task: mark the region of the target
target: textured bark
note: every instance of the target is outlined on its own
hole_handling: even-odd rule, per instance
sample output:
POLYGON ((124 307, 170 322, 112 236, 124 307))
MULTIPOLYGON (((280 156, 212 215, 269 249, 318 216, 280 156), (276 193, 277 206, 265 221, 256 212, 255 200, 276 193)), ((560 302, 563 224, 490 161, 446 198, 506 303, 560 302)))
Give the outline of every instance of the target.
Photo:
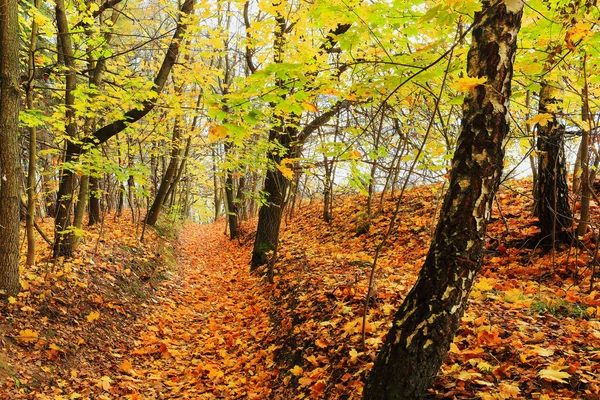
POLYGON ((99 183, 99 179, 95 176, 91 176, 89 182, 89 188, 90 194, 89 201, 89 205, 88 226, 92 226, 97 223, 101 222, 100 209, 100 202, 101 196, 99 192, 100 188, 99 183))
POLYGON ((540 91, 539 112, 545 114, 551 114, 552 118, 543 126, 538 124, 537 128, 538 138, 537 144, 538 158, 538 170, 535 190, 536 208, 535 213, 538 218, 541 231, 541 243, 545 246, 554 246, 554 239, 561 241, 569 241, 571 236, 566 230, 572 228, 573 218, 568 199, 569 191, 566 176, 566 165, 564 151, 564 141, 565 129, 563 125, 559 123, 556 117, 556 107, 560 102, 557 97, 558 91, 545 83, 540 91))
POLYGON ((83 225, 83 221, 86 209, 87 204, 87 200, 89 192, 89 176, 83 176, 80 178, 79 191, 77 201, 74 210, 73 226, 75 229, 75 231, 71 232, 71 242, 72 250, 75 251, 79 245, 80 237, 80 232, 83 225))
POLYGON ((21 174, 18 144, 18 120, 20 95, 19 90, 19 57, 18 4, 16 0, 0 0, 1 17, 0 22, 0 290, 10 295, 14 295, 19 292, 19 234, 20 224, 19 217, 21 181, 21 174))
MULTIPOLYGON (((76 160, 74 152, 77 147, 71 140, 76 138, 77 128, 73 107, 75 100, 74 92, 77 84, 73 47, 69 30, 64 0, 57 0, 55 10, 58 36, 63 54, 64 64, 66 68, 65 77, 65 130, 67 136, 65 162, 71 162, 76 160)), ((75 179, 73 171, 63 168, 61 172, 61 181, 58 194, 55 220, 54 243, 53 249, 54 257, 62 256, 71 257, 73 252, 70 233, 68 229, 71 225, 71 211, 73 200, 75 179)))
MULTIPOLYGON (((255 270, 260 266, 268 263, 268 253, 276 250, 278 243, 279 232, 281 224, 285 203, 286 193, 289 186, 289 180, 285 178, 279 169, 270 167, 267 171, 263 191, 267 193, 265 203, 260 208, 256 236, 252 255, 251 266, 251 271, 255 270)), ((286 150, 291 150, 297 138, 297 131, 294 127, 289 127, 282 133, 278 127, 271 129, 269 136, 269 141, 273 143, 277 143, 286 150)), ((283 157, 278 151, 268 153, 267 157, 272 165, 279 165, 283 157)))
MULTIPOLYGON (((29 128, 29 160, 27 182, 27 214, 26 223, 27 251, 26 266, 34 266, 36 259, 35 224, 35 200, 37 149, 37 127, 33 126, 29 128)), ((38 25, 34 18, 32 23, 30 41, 28 60, 28 80, 26 88, 26 105, 29 110, 34 110, 33 82, 36 70, 35 65, 35 54, 37 47, 38 25)), ((34 7, 39 8, 40 4, 40 0, 34 0, 34 7)))
POLYGON ((523 2, 510 0, 497 2, 483 1, 481 11, 476 13, 472 33, 473 39, 469 53, 467 73, 471 77, 486 77, 487 82, 472 89, 464 100, 462 127, 452 165, 448 192, 445 197, 437 227, 427 256, 416 283, 395 315, 394 322, 370 374, 364 393, 364 399, 413 399, 424 398, 446 356, 465 309, 473 281, 480 268, 484 249, 485 235, 492 208, 492 202, 500 180, 503 160, 503 144, 508 132, 507 116, 513 65, 517 36, 522 16, 523 2))

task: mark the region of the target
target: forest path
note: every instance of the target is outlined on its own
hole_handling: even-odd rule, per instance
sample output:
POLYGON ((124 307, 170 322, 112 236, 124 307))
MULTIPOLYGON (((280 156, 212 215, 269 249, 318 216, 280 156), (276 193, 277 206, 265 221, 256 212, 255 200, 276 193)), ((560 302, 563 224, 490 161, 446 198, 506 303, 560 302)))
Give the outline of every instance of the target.
POLYGON ((270 307, 264 296, 260 279, 249 273, 249 253, 223 234, 223 224, 199 225, 190 224, 184 228, 178 248, 178 265, 175 278, 162 284, 155 298, 158 304, 148 306, 153 310, 136 322, 140 333, 132 354, 132 362, 126 361, 120 367, 123 374, 118 384, 135 398, 140 395, 144 398, 188 398, 192 399, 229 398, 269 398, 268 384, 272 377, 272 352, 262 348, 270 332, 268 312, 270 307))

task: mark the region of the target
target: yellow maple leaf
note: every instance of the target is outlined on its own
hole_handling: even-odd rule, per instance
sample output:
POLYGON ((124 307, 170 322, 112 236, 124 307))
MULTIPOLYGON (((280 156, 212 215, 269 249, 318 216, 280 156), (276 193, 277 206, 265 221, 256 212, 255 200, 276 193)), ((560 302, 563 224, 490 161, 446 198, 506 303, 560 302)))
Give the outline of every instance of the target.
POLYGON ((293 167, 293 160, 286 158, 281 161, 281 163, 276 166, 277 168, 287 180, 292 180, 294 176, 294 172, 292 168, 290 167, 293 167))
POLYGON ((18 339, 19 340, 26 343, 30 343, 34 342, 38 340, 39 334, 36 332, 29 329, 24 329, 26 330, 21 330, 18 339))
POLYGON ((319 110, 317 106, 313 104, 303 100, 302 105, 304 109, 304 110, 312 112, 318 112, 319 110))
POLYGON ((539 371, 538 376, 544 379, 552 381, 556 381, 562 383, 567 383, 569 382, 564 379, 569 379, 571 375, 567 372, 549 368, 547 369, 543 369, 539 371))
POLYGON ((91 323, 92 322, 98 319, 100 315, 98 312, 94 311, 91 311, 86 317, 87 321, 91 323))
POLYGON ((552 121, 554 117, 552 114, 546 113, 540 113, 526 121, 528 123, 527 124, 531 125, 538 124, 543 127, 547 125, 549 123, 548 122, 552 121))
POLYGON ((489 291, 493 289, 495 282, 496 284, 496 279, 482 277, 474 286, 474 288, 482 292, 489 291))
POLYGON ((488 81, 486 77, 477 78, 473 77, 462 77, 464 78, 459 78, 456 82, 450 85, 453 88, 461 92, 465 92, 469 91, 477 86, 484 84, 488 81))
POLYGON ((227 128, 222 125, 217 125, 219 126, 214 126, 209 129, 208 137, 209 143, 213 143, 219 140, 219 139, 226 138, 228 132, 227 128))
POLYGON ((295 376, 299 376, 303 374, 303 368, 297 365, 294 366, 294 367, 290 369, 290 373, 295 376))

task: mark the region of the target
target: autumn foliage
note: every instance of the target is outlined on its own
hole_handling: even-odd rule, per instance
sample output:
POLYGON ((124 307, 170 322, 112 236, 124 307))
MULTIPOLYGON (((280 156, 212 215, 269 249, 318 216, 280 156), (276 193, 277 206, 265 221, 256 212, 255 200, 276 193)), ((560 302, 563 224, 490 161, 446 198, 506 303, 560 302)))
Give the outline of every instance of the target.
MULTIPOLYGON (((74 259, 51 261, 47 247, 35 267, 22 271, 22 292, 0 308, 0 397, 5 399, 146 398, 210 399, 215 398, 285 399, 300 398, 360 399, 365 378, 389 327, 392 315, 412 285, 426 255, 443 189, 438 185, 409 189, 402 199, 388 197, 384 204, 387 211, 373 217, 369 232, 357 235, 356 228, 366 199, 355 196, 337 198, 330 225, 320 220, 321 202, 304 200, 284 230, 275 266, 275 282, 270 285, 262 275, 248 273, 253 229, 246 223, 238 241, 228 241, 223 219, 212 225, 185 225, 176 238, 168 238, 149 228, 144 243, 138 241, 140 232, 124 218, 106 218, 106 226, 94 228, 84 239, 81 251, 74 259), (389 225, 393 205, 401 200, 399 220, 382 253, 376 272, 376 282, 363 328, 363 310, 373 253, 389 225), (365 348, 361 340, 365 329, 365 348)), ((533 240, 538 229, 531 214, 530 183, 522 181, 503 187, 491 222, 484 268, 472 291, 470 303, 447 359, 430 394, 431 398, 536 399, 572 398, 593 399, 600 396, 600 288, 589 280, 596 271, 594 238, 586 236, 581 246, 563 246, 555 252, 542 252, 533 240)))

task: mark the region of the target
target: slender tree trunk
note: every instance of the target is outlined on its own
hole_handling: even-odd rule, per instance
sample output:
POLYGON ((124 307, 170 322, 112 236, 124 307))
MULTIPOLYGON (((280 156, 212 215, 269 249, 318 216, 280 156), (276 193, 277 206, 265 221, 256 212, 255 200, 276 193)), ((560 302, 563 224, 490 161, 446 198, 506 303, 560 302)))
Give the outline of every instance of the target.
POLYGON ((166 197, 167 192, 177 170, 180 148, 179 150, 181 133, 180 129, 179 122, 175 121, 172 138, 171 147, 171 153, 169 162, 157 191, 155 199, 146 217, 146 224, 153 226, 155 225, 157 221, 166 197))
MULTIPOLYGON (((35 265, 36 257, 35 228, 35 198, 37 159, 37 128, 33 126, 29 128, 29 160, 27 182, 27 217, 26 221, 27 251, 26 265, 31 266, 35 265)), ((35 74, 35 52, 37 48, 38 25, 34 18, 32 23, 28 62, 29 73, 28 74, 28 81, 26 91, 26 103, 29 110, 34 110, 33 87, 33 82, 35 74)), ((34 0, 34 6, 37 10, 40 5, 40 0, 34 0)))
MULTIPOLYGON (((18 145, 18 122, 20 93, 19 82, 19 52, 20 44, 18 28, 18 2, 14 0, 0 0, 0 158, 0 290, 10 295, 16 295, 19 291, 19 237, 20 223, 19 219, 21 178, 20 159, 18 145)), ((0 292, 2 298, 4 293, 0 292)))
POLYGON ((364 399, 415 399, 424 398, 447 354, 449 347, 460 324, 474 279, 481 266, 487 225, 491 214, 494 196, 500 181, 504 154, 503 143, 509 131, 507 117, 514 57, 523 9, 523 2, 510 0, 495 2, 483 0, 481 11, 475 14, 472 31, 473 39, 468 56, 467 74, 471 77, 486 77, 486 83, 472 88, 464 100, 462 127, 453 161, 448 192, 445 197, 437 227, 427 256, 416 283, 395 315, 393 325, 375 362, 364 391, 364 399))
MULTIPOLYGON (((66 144, 65 149, 66 153, 64 161, 70 163, 77 160, 74 156, 77 146, 71 141, 76 138, 77 128, 73 107, 75 100, 74 92, 76 88, 76 74, 72 43, 68 25, 64 0, 56 0, 55 12, 58 31, 58 39, 61 44, 61 48, 66 69, 65 88, 65 116, 66 144)), ((74 177, 73 171, 62 167, 61 176, 61 181, 58 194, 55 222, 55 237, 53 251, 55 257, 62 256, 71 257, 72 251, 71 236, 67 229, 71 226, 71 207, 73 203, 74 177)))
MULTIPOLYGON (((226 172, 225 183, 224 187, 225 191, 225 197, 227 209, 227 220, 229 225, 230 239, 232 240, 236 238, 238 234, 238 211, 234 195, 235 191, 233 175, 232 171, 228 169, 226 172)), ((224 149, 225 159, 231 152, 231 143, 224 143, 224 149)))
POLYGON ((85 175, 80 178, 79 192, 76 205, 75 204, 74 212, 73 225, 75 229, 71 234, 71 245, 74 252, 78 246, 80 241, 81 229, 83 225, 83 221, 86 210, 87 200, 89 192, 89 176, 85 175))
POLYGON ((554 247, 554 239, 565 242, 570 241, 571 235, 566 231, 572 227, 573 218, 569 203, 569 190, 566 177, 566 164, 564 152, 564 141, 565 129, 563 125, 558 122, 556 107, 560 102, 558 98, 558 90, 545 83, 540 90, 539 113, 552 115, 551 119, 544 125, 538 124, 537 128, 538 138, 537 144, 538 158, 538 170, 534 196, 536 203, 535 214, 538 218, 541 231, 541 239, 544 246, 554 247))
POLYGON ((89 183, 89 188, 90 192, 89 203, 88 226, 92 226, 101 221, 100 202, 101 198, 99 182, 99 178, 96 176, 90 176, 89 183))
POLYGON ((586 57, 584 54, 583 63, 583 67, 584 85, 582 93, 582 122, 589 124, 583 130, 580 148, 581 154, 581 172, 580 187, 581 195, 580 218, 577 228, 577 236, 582 237, 587 233, 590 219, 591 175, 590 171, 589 150, 591 126, 593 118, 590 112, 589 105, 588 88, 586 62, 586 57))

